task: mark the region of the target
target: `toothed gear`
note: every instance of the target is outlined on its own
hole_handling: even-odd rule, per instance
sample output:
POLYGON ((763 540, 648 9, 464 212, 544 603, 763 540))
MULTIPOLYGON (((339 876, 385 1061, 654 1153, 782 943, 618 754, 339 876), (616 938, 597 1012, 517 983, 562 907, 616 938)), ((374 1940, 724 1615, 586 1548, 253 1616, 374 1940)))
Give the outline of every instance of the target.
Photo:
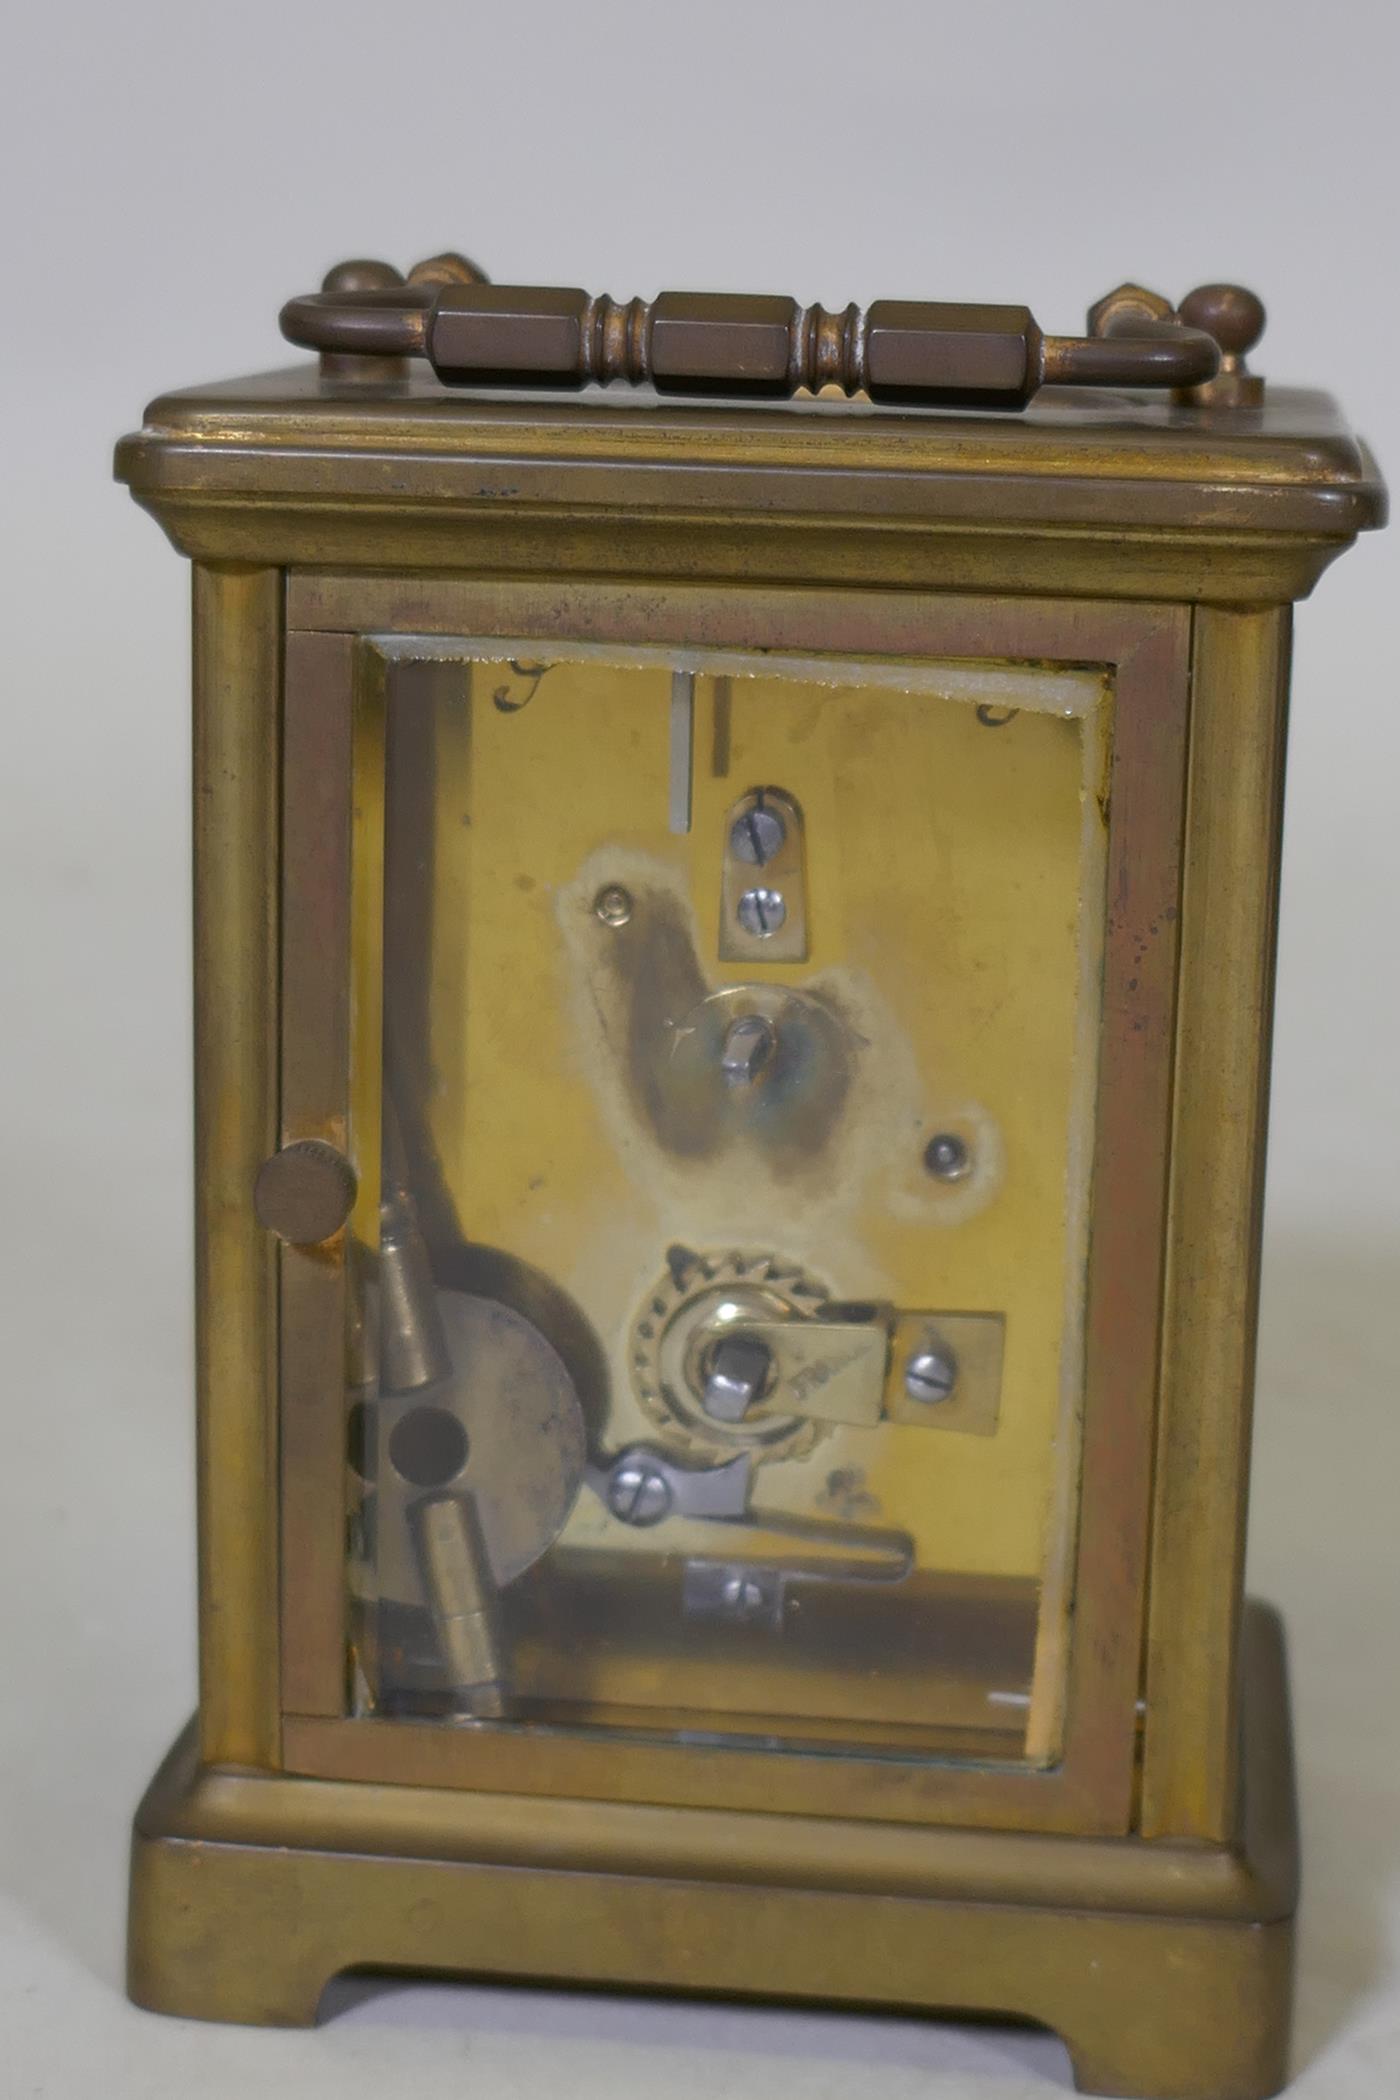
POLYGON ((721 1424, 705 1413, 701 1398, 704 1348, 730 1325, 746 1318, 767 1320, 813 1315, 830 1296, 829 1291, 794 1264, 764 1251, 699 1252, 676 1246, 667 1253, 667 1269, 635 1318, 629 1339, 628 1358, 634 1392, 644 1412, 668 1434, 668 1449, 688 1461, 713 1463, 732 1458, 737 1450, 749 1450, 755 1462, 803 1456, 812 1449, 826 1426, 761 1402, 740 1422, 721 1424))

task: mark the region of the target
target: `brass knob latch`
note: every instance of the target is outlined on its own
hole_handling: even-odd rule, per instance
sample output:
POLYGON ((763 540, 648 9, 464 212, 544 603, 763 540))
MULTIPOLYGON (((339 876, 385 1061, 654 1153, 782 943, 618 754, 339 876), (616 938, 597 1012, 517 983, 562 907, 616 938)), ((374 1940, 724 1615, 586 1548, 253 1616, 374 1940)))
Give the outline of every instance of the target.
POLYGON ((1175 326, 1210 337, 1219 348, 1219 365, 1214 374, 1177 387, 1176 398, 1184 404, 1216 408, 1258 406, 1264 398, 1264 379, 1248 370, 1245 358, 1261 338, 1266 322, 1266 311, 1258 296, 1241 285, 1206 284, 1190 292, 1176 309, 1161 295, 1129 282, 1116 288, 1092 307, 1087 320, 1090 337, 1108 344, 1123 337, 1136 338, 1144 327, 1167 328, 1175 326))
POLYGON ((255 1180, 253 1196, 255 1214, 260 1224, 293 1246, 315 1246, 329 1239, 345 1225, 355 1202, 357 1185, 353 1167, 337 1148, 321 1140, 297 1140, 285 1146, 263 1162, 255 1180))

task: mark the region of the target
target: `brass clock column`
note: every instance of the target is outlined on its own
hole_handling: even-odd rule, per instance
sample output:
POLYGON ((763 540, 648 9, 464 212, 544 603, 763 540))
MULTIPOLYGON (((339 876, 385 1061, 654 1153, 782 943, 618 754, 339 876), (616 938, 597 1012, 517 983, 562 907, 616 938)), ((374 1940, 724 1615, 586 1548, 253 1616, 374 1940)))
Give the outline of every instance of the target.
POLYGON ((200 1706, 137 1813, 129 1985, 148 2007, 208 2019, 308 2023, 336 1973, 369 1967, 1023 2017, 1062 2034, 1082 2089, 1184 2100, 1261 2100, 1285 2079, 1298 1859, 1281 1628, 1242 1580, 1291 605, 1385 505, 1378 472, 1325 395, 1268 386, 1248 365, 1265 317, 1250 293, 1214 285, 1173 306, 1131 285, 1095 305, 1085 337, 1048 337, 1025 308, 668 294, 649 302, 491 283, 452 255, 411 271, 347 263, 281 318, 314 361, 155 401, 117 470, 194 566, 200 1706))

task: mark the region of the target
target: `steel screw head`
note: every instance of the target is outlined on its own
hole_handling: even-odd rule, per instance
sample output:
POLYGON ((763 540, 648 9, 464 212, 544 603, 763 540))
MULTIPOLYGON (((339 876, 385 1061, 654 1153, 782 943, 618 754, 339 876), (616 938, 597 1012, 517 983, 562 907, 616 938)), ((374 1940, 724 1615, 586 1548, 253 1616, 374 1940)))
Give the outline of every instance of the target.
POLYGON ((738 901, 737 914, 740 924, 747 933, 759 938, 765 938, 777 932, 785 921, 788 912, 781 892, 765 888, 755 888, 744 892, 738 901))
POLYGON ((762 1586, 753 1576, 737 1573, 727 1578, 722 1591, 722 1602, 727 1613, 742 1621, 750 1620, 765 1610, 766 1602, 762 1586))
POLYGON ((620 927, 628 923, 632 915, 633 901, 631 894, 621 885, 611 884, 601 889, 595 898, 593 908, 596 916, 604 923, 613 927, 620 927))
POLYGON ((721 1338, 710 1354, 705 1377, 703 1403, 706 1413, 716 1420, 733 1423, 743 1421, 749 1410, 762 1396, 770 1380, 773 1367, 772 1355, 766 1344, 754 1337, 739 1334, 721 1338))
POLYGON ((668 1514, 672 1501, 671 1488, 662 1471, 640 1459, 624 1458, 617 1463, 609 1477, 607 1493, 608 1506, 614 1515, 629 1525, 644 1527, 658 1523, 668 1514))
POLYGON ((965 1178, 970 1172, 972 1163, 969 1147, 962 1137, 952 1132, 939 1132, 929 1140, 924 1153, 924 1163, 929 1173, 938 1180, 952 1182, 965 1178))
POLYGON ((926 1404, 933 1404, 950 1397, 957 1382, 958 1366, 952 1351, 940 1341, 930 1340, 910 1357, 905 1368, 904 1383, 907 1396, 912 1400, 926 1404))
POLYGON ((730 851, 735 858, 748 864, 763 866, 773 859, 785 843, 787 832, 781 813, 773 807, 760 803, 735 819, 730 830, 730 851))
POLYGON ((721 1058, 721 1067, 726 1080, 733 1088, 751 1087, 771 1059, 777 1040, 773 1024, 761 1015, 744 1015, 734 1020, 726 1031, 721 1058))

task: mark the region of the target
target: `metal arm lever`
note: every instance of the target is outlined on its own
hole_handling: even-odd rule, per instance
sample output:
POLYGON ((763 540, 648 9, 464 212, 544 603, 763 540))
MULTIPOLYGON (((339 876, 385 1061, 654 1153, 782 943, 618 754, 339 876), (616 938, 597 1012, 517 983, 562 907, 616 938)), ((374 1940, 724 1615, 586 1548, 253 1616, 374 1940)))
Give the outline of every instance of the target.
POLYGON ((898 1581, 908 1574, 914 1562, 914 1542, 904 1531, 749 1510, 753 1463, 747 1452, 714 1467, 684 1468, 649 1446, 631 1446, 607 1466, 587 1465, 584 1479, 615 1517, 627 1524, 647 1529, 673 1516, 704 1519, 717 1550, 752 1561, 773 1558, 787 1578, 836 1581, 898 1581))

